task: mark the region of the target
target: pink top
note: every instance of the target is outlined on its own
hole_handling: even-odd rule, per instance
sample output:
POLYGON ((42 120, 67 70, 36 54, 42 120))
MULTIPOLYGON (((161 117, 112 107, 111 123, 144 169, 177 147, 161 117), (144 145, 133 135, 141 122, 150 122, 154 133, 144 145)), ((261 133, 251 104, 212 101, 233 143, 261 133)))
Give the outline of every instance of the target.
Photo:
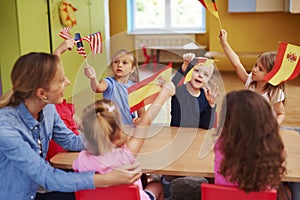
POLYGON ((238 186, 237 184, 226 181, 225 177, 221 174, 219 172, 220 167, 222 159, 223 159, 223 155, 220 151, 220 140, 219 138, 216 144, 215 143, 214 151, 215 155, 214 164, 214 170, 215 184, 225 185, 230 186, 238 186))
MULTIPOLYGON (((95 171, 100 174, 104 174, 109 172, 116 168, 126 165, 134 163, 136 160, 134 156, 131 152, 127 147, 126 145, 123 145, 123 147, 116 148, 112 149, 112 151, 103 155, 96 156, 90 153, 86 150, 82 150, 79 154, 78 158, 73 162, 73 169, 80 172, 87 171, 95 171)), ((140 194, 141 200, 148 200, 150 199, 148 195, 144 192, 142 185, 141 180, 137 180, 134 184, 138 186, 140 190, 140 194)))

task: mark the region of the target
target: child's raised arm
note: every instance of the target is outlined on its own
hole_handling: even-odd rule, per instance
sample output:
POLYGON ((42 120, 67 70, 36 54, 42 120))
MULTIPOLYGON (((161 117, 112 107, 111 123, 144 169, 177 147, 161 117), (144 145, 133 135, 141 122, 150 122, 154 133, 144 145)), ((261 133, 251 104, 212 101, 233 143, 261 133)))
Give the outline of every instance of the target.
POLYGON ((187 53, 183 55, 183 63, 181 67, 183 73, 187 70, 188 66, 193 59, 195 58, 195 54, 193 53, 187 53))
POLYGON ((107 81, 101 80, 98 82, 95 70, 92 66, 87 65, 87 66, 84 67, 84 73, 86 77, 90 79, 90 82, 92 90, 97 93, 102 93, 106 90, 108 86, 106 82, 107 81))
POLYGON ((133 135, 129 140, 128 138, 127 145, 129 149, 130 149, 133 154, 138 154, 144 142, 145 137, 146 137, 149 125, 150 125, 157 115, 161 109, 162 106, 167 99, 175 94, 175 87, 173 83, 171 82, 167 82, 169 83, 164 83, 160 92, 152 104, 146 112, 144 116, 143 116, 139 125, 137 126, 133 135))
POLYGON ((188 72, 190 70, 193 68, 192 64, 190 64, 193 59, 195 58, 195 54, 193 53, 186 53, 182 56, 183 58, 183 62, 181 66, 175 74, 173 78, 172 77, 172 82, 177 86, 178 84, 182 79, 188 72))
POLYGON ((73 46, 74 48, 75 43, 74 39, 69 39, 65 40, 57 47, 53 53, 53 54, 59 56, 59 58, 61 54, 63 54, 68 48, 68 50, 72 50, 73 46))
POLYGON ((244 84, 246 83, 248 76, 248 74, 241 62, 239 57, 238 56, 233 50, 229 44, 227 40, 227 31, 221 28, 219 37, 220 39, 220 43, 224 51, 224 52, 230 61, 234 68, 239 78, 242 82, 244 84))

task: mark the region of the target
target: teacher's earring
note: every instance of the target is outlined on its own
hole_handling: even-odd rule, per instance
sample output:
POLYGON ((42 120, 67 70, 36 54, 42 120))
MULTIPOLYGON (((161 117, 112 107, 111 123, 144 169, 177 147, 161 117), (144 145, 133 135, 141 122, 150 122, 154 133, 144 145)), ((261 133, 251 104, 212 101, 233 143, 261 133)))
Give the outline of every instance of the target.
POLYGON ((47 96, 43 96, 43 100, 47 100, 48 99, 47 96))

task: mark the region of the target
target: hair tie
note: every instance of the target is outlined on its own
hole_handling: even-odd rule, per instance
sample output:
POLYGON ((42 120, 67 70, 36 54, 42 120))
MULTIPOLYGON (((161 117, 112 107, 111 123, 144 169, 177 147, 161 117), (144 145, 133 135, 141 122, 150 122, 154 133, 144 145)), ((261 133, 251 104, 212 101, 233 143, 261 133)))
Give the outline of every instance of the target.
POLYGON ((111 105, 104 103, 103 104, 103 105, 106 109, 107 107, 108 112, 113 112, 115 109, 115 105, 111 105))

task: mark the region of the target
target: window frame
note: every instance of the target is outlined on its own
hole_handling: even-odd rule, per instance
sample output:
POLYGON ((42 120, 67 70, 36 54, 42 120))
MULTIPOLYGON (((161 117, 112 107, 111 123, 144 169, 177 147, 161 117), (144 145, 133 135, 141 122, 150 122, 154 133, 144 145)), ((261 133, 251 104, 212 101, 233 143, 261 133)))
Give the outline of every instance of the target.
POLYGON ((164 0, 165 2, 165 9, 166 17, 165 15, 166 23, 164 28, 143 28, 145 29, 137 28, 135 26, 135 20, 134 22, 135 17, 135 13, 136 7, 135 9, 136 4, 135 1, 137 0, 126 0, 127 14, 127 34, 134 34, 132 35, 141 34, 172 34, 176 33, 181 34, 201 34, 206 33, 206 10, 202 5, 202 12, 203 26, 201 27, 192 27, 188 28, 186 27, 182 27, 172 28, 171 25, 171 21, 169 16, 171 15, 170 10, 171 5, 170 0, 164 0))

